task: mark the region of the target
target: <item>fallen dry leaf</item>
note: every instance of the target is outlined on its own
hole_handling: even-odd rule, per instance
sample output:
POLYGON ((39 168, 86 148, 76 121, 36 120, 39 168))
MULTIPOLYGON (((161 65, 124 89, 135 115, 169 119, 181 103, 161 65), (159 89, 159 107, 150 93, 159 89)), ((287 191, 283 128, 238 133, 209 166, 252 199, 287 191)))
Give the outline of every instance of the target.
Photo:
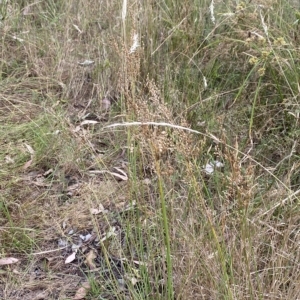
POLYGON ((14 160, 8 155, 5 156, 5 161, 7 164, 11 164, 14 163, 14 160))
POLYGON ((99 208, 98 209, 92 208, 90 210, 91 214, 96 215, 102 212, 105 212, 105 210, 102 204, 99 204, 99 208))
MULTIPOLYGON (((119 172, 119 173, 123 174, 123 178, 125 178, 122 180, 128 180, 128 177, 125 171, 119 168, 115 167, 113 168, 119 172)), ((122 179, 121 176, 120 178, 122 179)))
POLYGON ((31 155, 34 155, 35 151, 33 149, 30 145, 25 143, 25 145, 28 151, 31 155))
POLYGON ((82 126, 88 124, 98 124, 99 122, 98 121, 90 120, 86 120, 82 122, 81 121, 80 126, 82 126))
POLYGON ((75 133, 76 133, 80 131, 81 129, 81 127, 80 126, 76 126, 75 129, 71 130, 75 133))
POLYGON ((47 187, 51 186, 51 183, 47 183, 44 177, 35 177, 37 178, 33 181, 30 182, 34 184, 37 186, 44 187, 49 186, 47 187))
MULTIPOLYGON (((111 172, 107 170, 93 170, 88 172, 91 174, 104 174, 106 173, 111 175, 124 181, 127 181, 128 179, 128 178, 127 174, 123 171, 121 169, 121 172, 126 175, 122 175, 120 174, 115 172, 111 172)), ((120 171, 120 169, 116 168, 114 169, 118 169, 116 170, 120 171)))
POLYGON ((110 227, 108 232, 106 234, 101 240, 101 242, 103 242, 108 239, 112 236, 116 236, 117 234, 115 233, 116 229, 116 227, 112 226, 114 227, 110 227))
POLYGON ((124 181, 127 181, 128 179, 127 175, 124 176, 118 173, 112 172, 110 172, 110 174, 117 178, 118 178, 124 181))
POLYGON ((66 264, 70 263, 75 260, 76 256, 76 251, 73 252, 73 253, 66 258, 65 263, 66 264))
POLYGON ((210 162, 205 165, 205 168, 203 165, 204 172, 209 175, 213 174, 213 173, 215 169, 216 168, 220 168, 224 166, 224 164, 216 160, 217 161, 210 162))
POLYGON ((94 64, 94 61, 93 60, 89 60, 87 59, 82 62, 78 62, 79 65, 84 66, 88 66, 94 64))
POLYGON ((83 240, 81 241, 86 242, 90 240, 93 236, 93 235, 89 233, 85 235, 79 235, 79 237, 83 240))
POLYGON ((9 258, 4 258, 0 259, 0 265, 6 265, 13 264, 19 261, 18 259, 11 257, 7 257, 9 258))
POLYGON ((68 185, 67 191, 73 191, 79 188, 80 186, 80 184, 78 183, 74 183, 76 184, 73 184, 69 186, 68 185))
POLYGON ((101 104, 102 110, 107 111, 109 110, 111 105, 111 101, 107 98, 103 98, 101 102, 102 102, 101 104))
POLYGON ((33 299, 34 300, 40 300, 49 299, 49 292, 47 291, 42 291, 42 292, 37 294, 33 299))
POLYGON ((16 40, 21 43, 24 42, 24 39, 18 37, 14 35, 10 37, 12 37, 12 39, 16 40))
POLYGON ((81 29, 75 24, 73 24, 74 27, 81 35, 82 31, 83 30, 79 30, 81 29))
POLYGON ((28 5, 23 9, 23 15, 26 16, 32 14, 31 11, 31 7, 32 6, 28 5))
POLYGON ((73 300, 77 300, 84 299, 86 296, 88 291, 91 287, 89 283, 87 282, 85 282, 76 292, 75 296, 74 296, 73 300))
POLYGON ((148 266, 149 264, 145 262, 134 260, 133 261, 134 263, 138 265, 144 266, 148 266))
POLYGON ((90 270, 96 269, 96 265, 94 261, 94 260, 97 256, 95 252, 93 252, 95 251, 91 249, 87 255, 86 260, 86 264, 89 266, 90 270))
POLYGON ((53 173, 53 169, 52 168, 47 171, 43 173, 43 176, 46 177, 52 173, 53 173))
POLYGON ((43 1, 35 1, 35 2, 24 7, 22 12, 24 16, 31 15, 35 14, 32 12, 32 7, 37 4, 43 1))
POLYGON ((29 165, 31 165, 33 160, 31 159, 25 163, 23 167, 23 170, 25 170, 31 166, 29 165))
POLYGON ((139 281, 136 277, 126 276, 125 276, 127 280, 129 280, 133 286, 137 284, 136 283, 140 282, 139 281))

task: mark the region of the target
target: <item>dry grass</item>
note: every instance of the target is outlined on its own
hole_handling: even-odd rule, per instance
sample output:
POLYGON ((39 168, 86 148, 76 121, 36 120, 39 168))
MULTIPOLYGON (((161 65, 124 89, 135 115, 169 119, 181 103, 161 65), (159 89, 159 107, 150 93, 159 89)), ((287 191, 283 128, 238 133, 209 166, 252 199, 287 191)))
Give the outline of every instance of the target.
POLYGON ((297 1, 255 1, 226 4, 222 1, 178 2, 167 1, 62 1, 4 1, 0 2, 1 30, 0 89, 0 258, 15 257, 18 263, 0 267, 0 299, 79 299, 80 287, 85 286, 83 299, 300 299, 299 206, 299 133, 299 45, 300 8, 297 1), (76 252, 75 260, 66 264, 66 259, 76 252), (214 172, 204 172, 209 163, 214 172), (213 167, 215 161, 222 162, 222 167, 213 167))

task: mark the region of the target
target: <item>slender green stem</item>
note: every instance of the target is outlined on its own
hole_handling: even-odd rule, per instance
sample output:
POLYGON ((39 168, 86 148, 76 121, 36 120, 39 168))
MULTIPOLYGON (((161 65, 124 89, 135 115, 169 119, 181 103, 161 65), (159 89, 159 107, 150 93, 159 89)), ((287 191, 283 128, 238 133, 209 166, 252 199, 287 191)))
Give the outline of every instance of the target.
POLYGON ((260 88, 259 89, 261 82, 261 78, 263 77, 260 77, 258 82, 258 86, 255 92, 255 95, 252 106, 251 113, 249 128, 249 139, 251 140, 253 122, 254 118, 254 114, 257 100, 260 88))
POLYGON ((173 286, 172 265, 171 252, 170 241, 169 228, 167 212, 166 208, 166 204, 163 186, 163 183, 160 174, 159 162, 157 160, 156 164, 157 168, 158 180, 159 193, 161 205, 161 209, 163 222, 165 243, 166 251, 167 273, 167 287, 168 299, 170 300, 174 298, 173 291, 173 286))

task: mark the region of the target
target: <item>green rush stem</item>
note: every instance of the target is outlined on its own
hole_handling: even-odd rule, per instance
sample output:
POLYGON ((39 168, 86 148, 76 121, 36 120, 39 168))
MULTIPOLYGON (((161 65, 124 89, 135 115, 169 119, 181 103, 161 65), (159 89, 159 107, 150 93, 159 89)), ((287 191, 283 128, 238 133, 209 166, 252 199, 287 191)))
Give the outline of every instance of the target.
POLYGON ((167 278, 168 298, 169 300, 173 299, 173 286, 172 265, 171 254, 170 239, 168 221, 166 206, 166 202, 165 200, 162 182, 160 172, 159 162, 157 160, 156 162, 158 177, 159 191, 161 203, 161 208, 163 220, 163 224, 165 235, 164 234, 165 239, 165 243, 167 254, 166 260, 167 264, 167 273, 168 277, 167 278))
POLYGON ((249 128, 249 139, 252 140, 251 136, 252 134, 252 129, 254 117, 255 108, 257 99, 258 98, 259 90, 261 82, 262 76, 259 77, 258 85, 257 90, 256 88, 254 100, 252 105, 250 121, 249 128))

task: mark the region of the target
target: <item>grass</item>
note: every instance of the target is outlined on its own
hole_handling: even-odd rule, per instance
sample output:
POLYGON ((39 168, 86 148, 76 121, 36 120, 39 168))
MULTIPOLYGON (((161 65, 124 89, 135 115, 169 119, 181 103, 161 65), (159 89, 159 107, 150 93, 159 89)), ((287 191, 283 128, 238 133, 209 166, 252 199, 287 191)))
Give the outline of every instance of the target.
POLYGON ((299 205, 300 177, 299 114, 300 110, 299 33, 299 1, 211 1, 101 1, 4 1, 0 2, 0 125, 0 259, 11 257, 19 259, 17 263, 0 266, 0 299, 282 299, 299 299, 299 205), (73 253, 75 257, 71 262, 65 263, 73 253), (209 164, 212 172, 205 170, 209 164))

